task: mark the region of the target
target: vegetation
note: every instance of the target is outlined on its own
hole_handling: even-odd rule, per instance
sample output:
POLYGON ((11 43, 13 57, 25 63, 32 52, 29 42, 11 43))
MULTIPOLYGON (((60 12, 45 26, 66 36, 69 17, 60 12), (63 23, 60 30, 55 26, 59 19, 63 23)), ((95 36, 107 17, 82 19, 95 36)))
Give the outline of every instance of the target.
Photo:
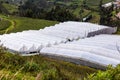
POLYGON ((15 28, 9 31, 8 30, 8 34, 10 32, 19 32, 25 30, 36 30, 41 29, 47 26, 51 26, 56 24, 59 22, 55 21, 41 20, 43 19, 39 20, 41 19, 34 19, 30 18, 20 17, 11 16, 7 19, 12 19, 10 20, 14 21, 15 26, 13 27, 15 28))
POLYGON ((83 78, 87 76, 87 74, 93 73, 97 71, 96 70, 91 68, 79 65, 73 64, 68 62, 58 61, 60 60, 55 60, 48 58, 45 57, 40 55, 32 56, 28 56, 30 57, 25 56, 23 57, 18 55, 14 55, 1 48, 0 49, 0 79, 3 80, 29 80, 27 79, 32 80, 62 80, 83 80, 83 78))
POLYGON ((1 2, 0 3, 0 13, 9 14, 8 10, 3 6, 1 2))
POLYGON ((0 28, 1 30, 4 26, 4 32, 1 33, 5 33, 6 31, 6 33, 15 32, 20 32, 24 30, 36 30, 41 29, 47 26, 51 26, 56 24, 59 22, 55 21, 41 20, 43 19, 39 20, 41 19, 35 19, 23 17, 12 16, 0 15, 3 19, 4 20, 0 21, 0 23, 3 23, 1 24, 0 24, 0 28), (7 22, 9 24, 4 24, 7 22))
MULTIPOLYGON (((29 17, 43 19, 54 20, 61 21, 74 20, 78 20, 76 21, 80 20, 81 22, 81 19, 90 15, 92 15, 93 16, 90 21, 91 22, 99 23, 99 16, 100 16, 98 12, 99 4, 100 0, 91 0, 93 1, 87 0, 13 0, 15 1, 11 0, 0 0, 1 1, 3 2, 3 6, 5 6, 5 7, 9 12, 10 13, 22 16, 23 17, 29 17), (54 8, 56 7, 59 6, 60 10, 54 8), (80 13, 82 9, 82 13, 80 15, 80 13), (64 18, 62 17, 58 17, 60 16, 64 16, 64 18), (56 11, 57 12, 52 12, 52 11, 56 11), (19 7, 19 8, 16 7, 20 6, 19 7), (82 6, 85 5, 84 7, 82 6), (94 4, 95 3, 97 4, 94 4), (18 9, 20 10, 17 10, 18 9), (53 15, 55 16, 52 16, 53 15)), ((108 2, 112 0, 103 0, 103 4, 108 2)))
POLYGON ((5 3, 1 4, 7 9, 10 14, 12 14, 16 12, 18 12, 18 6, 10 4, 5 3))
POLYGON ((71 11, 65 8, 61 8, 60 6, 56 6, 55 8, 52 8, 52 10, 46 14, 46 19, 51 20, 63 22, 64 21, 73 21, 78 20, 80 19, 76 19, 78 18, 73 14, 70 12, 71 11))
POLYGON ((37 18, 51 20, 64 22, 62 21, 75 20, 77 19, 75 15, 68 9, 66 7, 62 7, 58 5, 53 6, 50 8, 48 8, 47 2, 44 0, 37 0, 37 3, 40 3, 38 4, 36 4, 36 1, 29 1, 31 0, 27 1, 24 5, 20 6, 19 11, 19 15, 21 16, 28 17, 37 18))
POLYGON ((105 71, 99 71, 96 73, 89 75, 88 78, 84 79, 87 80, 120 80, 120 65, 118 65, 115 67, 109 66, 107 70, 105 71))
POLYGON ((0 23, 0 31, 5 30, 9 27, 11 23, 9 21, 5 20, 1 20, 0 23))
MULTIPOLYGON (((99 3, 101 0, 51 0, 28 0, 30 1, 24 0, 0 0, 1 1, 0 6, 0 16, 2 20, 0 22, 0 34, 7 33, 15 32, 19 32, 25 30, 36 30, 59 23, 58 21, 76 20, 81 21, 82 19, 83 18, 87 16, 92 15, 92 19, 88 20, 91 22, 96 23, 105 23, 101 25, 110 25, 117 26, 118 30, 117 34, 120 34, 120 21, 115 19, 111 23, 113 24, 109 24, 109 20, 113 20, 113 15, 112 10, 110 7, 108 10, 101 8, 100 4, 101 5, 107 2, 112 1, 110 0, 103 0, 101 4, 99 3), (11 16, 9 16, 9 14, 16 15, 18 16, 11 16), (32 19, 34 18, 40 18, 38 19, 32 19), (48 21, 50 20, 55 20, 53 21, 48 21), (44 20, 44 19, 48 19, 49 20, 44 20), (21 17, 17 17, 19 16, 23 16, 21 17), (26 18, 29 17, 31 18, 26 18)), ((23 57, 17 54, 14 55, 8 52, 0 46, 0 80, 36 80, 83 80, 85 77, 85 80, 119 80, 120 78, 120 65, 114 68, 115 67, 110 67, 105 71, 98 71, 94 69, 87 67, 66 62, 52 59, 40 55, 32 56, 28 56, 30 57, 25 56, 23 57), (89 75, 88 77, 86 76, 89 75)))

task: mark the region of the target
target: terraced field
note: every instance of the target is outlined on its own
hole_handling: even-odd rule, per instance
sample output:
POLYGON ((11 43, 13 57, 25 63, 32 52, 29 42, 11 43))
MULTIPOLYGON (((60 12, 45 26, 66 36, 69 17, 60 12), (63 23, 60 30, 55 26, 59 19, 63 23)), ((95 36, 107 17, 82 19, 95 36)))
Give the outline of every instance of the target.
POLYGON ((3 24, 0 24, 0 28, 1 30, 4 26, 4 32, 0 32, 3 33, 18 32, 25 30, 32 30, 30 29, 34 30, 37 30, 45 27, 48 26, 54 25, 58 23, 57 21, 50 21, 46 20, 36 19, 21 17, 9 16, 10 17, 1 15, 0 16, 1 17, 4 19, 1 23, 3 24), (5 19, 6 21, 4 21, 5 19), (7 21, 7 23, 5 22, 7 21))

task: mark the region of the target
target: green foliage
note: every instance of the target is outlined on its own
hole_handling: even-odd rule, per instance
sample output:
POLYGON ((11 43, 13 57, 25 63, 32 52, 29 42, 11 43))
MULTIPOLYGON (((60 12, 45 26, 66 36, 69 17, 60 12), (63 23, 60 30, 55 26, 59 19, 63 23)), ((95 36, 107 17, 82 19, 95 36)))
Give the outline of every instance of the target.
POLYGON ((9 14, 8 10, 1 4, 1 1, 0 3, 0 13, 9 14))
POLYGON ((32 76, 27 75, 29 74, 22 74, 22 73, 17 71, 14 73, 8 70, 0 70, 0 80, 29 80, 27 79, 31 80, 35 80, 36 79, 32 76))
MULTIPOLYGON (((79 18, 87 17, 85 16, 92 12, 93 11, 97 11, 98 13, 98 8, 100 0, 91 0, 93 1, 87 0, 30 0, 26 1, 28 0, 21 0, 23 1, 16 0, 12 1, 10 0, 6 0, 10 3, 9 4, 3 3, 3 4, 7 10, 11 13, 11 12, 15 12, 14 14, 18 15, 18 14, 24 17, 29 17, 43 19, 55 20, 59 21, 74 20, 82 20, 80 19, 79 18), (55 15, 47 15, 50 13, 52 14, 52 8, 55 8, 55 6, 59 6, 62 7, 63 11, 62 13, 60 9, 55 13, 53 14, 55 15), (83 9, 84 13, 83 11, 82 15, 79 15, 79 13, 82 7, 82 3, 83 3, 85 8, 83 9), (19 6, 15 6, 19 4, 20 5, 19 8, 16 8, 19 6), (16 12, 17 10, 18 9, 19 9, 18 12, 16 12), (65 14, 63 14, 64 11, 65 14), (12 5, 15 4, 16 4, 16 5, 12 5), (67 11, 64 10, 66 9, 67 11), (65 17, 62 17, 63 16, 65 17)), ((92 15, 95 16, 91 21, 92 22, 98 23, 99 21, 99 17, 98 19, 99 13, 92 15)), ((103 3, 107 3, 108 2, 112 0, 103 0, 103 3)), ((4 0, 3 2, 5 2, 4 0)))
POLYGON ((45 7, 47 7, 47 2, 44 1, 46 0, 36 0, 39 2, 33 1, 27 1, 26 4, 25 4, 21 6, 20 5, 19 12, 20 16, 28 17, 35 18, 45 19, 50 20, 59 21, 64 22, 62 21, 75 20, 76 18, 76 16, 68 9, 64 6, 62 7, 58 5, 52 6, 52 10, 50 7, 49 9, 45 7), (40 4, 37 4, 38 3, 40 4))
POLYGON ((5 33, 5 29, 6 31, 7 27, 8 29, 11 24, 8 20, 4 20, 4 19, 0 21, 0 34, 1 34, 5 33))
POLYGON ((13 29, 8 32, 19 32, 25 30, 37 30, 43 28, 47 26, 51 26, 56 24, 57 23, 59 22, 53 21, 44 20, 36 19, 29 18, 21 17, 10 17, 9 19, 13 20, 15 22, 14 25, 15 26, 14 29, 13 29))
POLYGON ((53 8, 52 9, 51 11, 47 13, 46 18, 46 19, 51 20, 63 22, 64 21, 72 21, 77 20, 77 17, 71 12, 70 11, 70 10, 63 7, 57 6, 53 8))
POLYGON ((120 80, 120 65, 118 65, 115 67, 109 66, 107 70, 105 71, 99 71, 96 73, 89 75, 88 78, 84 79, 87 80, 120 80))
POLYGON ((100 24, 102 25, 113 26, 109 23, 113 21, 112 20, 113 14, 112 14, 114 10, 114 6, 113 5, 107 8, 103 7, 102 8, 103 2, 103 0, 100 0, 99 8, 100 20, 100 24))
POLYGON ((32 62, 29 62, 25 63, 23 70, 23 71, 28 72, 32 72, 41 70, 39 69, 39 65, 36 63, 32 62))
POLYGON ((1 51, 3 48, 0 49, 1 53, 0 51, 0 79, 3 80, 33 80, 37 79, 38 80, 75 80, 82 79, 87 76, 87 72, 89 74, 95 72, 96 72, 96 70, 91 68, 79 65, 71 64, 73 63, 65 62, 61 61, 52 59, 39 55, 33 56, 28 56, 30 57, 24 56, 22 58, 22 56, 9 53, 5 50, 1 51))
POLYGON ((9 21, 5 20, 1 20, 0 23, 0 32, 2 30, 6 30, 11 24, 9 21))
POLYGON ((0 34, 2 34, 6 32, 8 33, 15 32, 19 32, 25 30, 38 30, 45 27, 54 25, 58 23, 57 21, 53 21, 38 19, 34 19, 30 18, 22 17, 9 16, 9 17, 4 15, 0 15, 0 17, 4 18, 2 19, 4 20, 0 21, 1 25, 0 23, 0 29, 4 29, 5 30, 0 30, 0 34))
POLYGON ((5 60, 4 62, 9 65, 9 64, 12 65, 16 66, 20 66, 24 64, 26 62, 24 58, 19 56, 18 54, 12 54, 5 52, 7 53, 2 56, 6 59, 5 60))
POLYGON ((1 4, 7 9, 10 14, 12 14, 16 12, 18 12, 18 6, 10 4, 5 3, 1 4))
POLYGON ((53 68, 53 69, 48 70, 43 73, 43 75, 42 80, 61 80, 61 78, 60 78, 57 70, 53 68))

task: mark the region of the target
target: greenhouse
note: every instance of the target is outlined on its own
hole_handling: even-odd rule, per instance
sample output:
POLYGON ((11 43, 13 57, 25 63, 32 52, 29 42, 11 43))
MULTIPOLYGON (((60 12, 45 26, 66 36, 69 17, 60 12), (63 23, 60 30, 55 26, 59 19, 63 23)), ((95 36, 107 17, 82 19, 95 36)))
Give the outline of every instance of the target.
POLYGON ((65 22, 57 24, 53 26, 47 27, 43 29, 37 30, 30 30, 21 32, 13 33, 8 34, 0 35, 0 44, 4 47, 6 47, 9 51, 13 52, 26 53, 33 53, 40 52, 41 49, 45 47, 49 47, 53 45, 57 45, 63 43, 65 43, 80 39, 93 36, 100 34, 111 34, 117 31, 115 30, 117 29, 105 26, 101 26, 96 24, 81 22, 77 22, 67 21, 69 22, 65 22))
POLYGON ((101 66, 104 67, 110 64, 114 66, 115 66, 120 63, 120 36, 116 35, 110 35, 104 34, 102 35, 98 35, 93 37, 77 40, 78 41, 69 42, 65 44, 56 45, 51 47, 45 48, 42 49, 41 52, 42 55, 46 55, 51 57, 54 58, 63 59, 61 60, 69 61, 75 63, 84 65, 97 68, 101 68, 101 66))

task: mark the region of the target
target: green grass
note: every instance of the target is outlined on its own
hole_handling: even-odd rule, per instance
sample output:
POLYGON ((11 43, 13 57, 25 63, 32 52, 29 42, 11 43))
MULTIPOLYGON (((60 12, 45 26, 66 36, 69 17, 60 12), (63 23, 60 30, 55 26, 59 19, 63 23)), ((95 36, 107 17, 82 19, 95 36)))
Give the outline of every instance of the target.
POLYGON ((120 65, 115 66, 117 67, 108 66, 107 70, 105 71, 99 71, 96 73, 90 75, 84 80, 120 80, 120 65))
POLYGON ((5 33, 6 29, 8 29, 11 24, 8 20, 4 20, 4 19, 0 21, 0 34, 5 33))
MULTIPOLYGON (((84 77, 87 77, 87 74, 91 74, 92 73, 97 72, 97 70, 85 66, 77 65, 72 63, 56 60, 52 59, 39 55, 40 56, 22 57, 18 55, 13 55, 7 52, 2 52, 2 50, 0 50, 0 80, 35 80, 37 78, 39 80, 83 80, 84 77)), ((59 23, 60 22, 44 20, 28 18, 24 17, 19 17, 11 16, 9 17, 1 15, 0 16, 4 18, 4 22, 3 20, 2 25, 0 24, 1 31, 3 28, 8 33, 15 32, 19 32, 25 30, 36 30, 59 23), (8 21, 8 24, 4 24, 7 23, 8 21), (5 27, 6 25, 6 29, 5 27)), ((92 21, 91 19, 91 22, 98 23, 97 20, 98 22, 99 17, 98 13, 95 12, 93 13, 94 17, 92 21), (97 18, 96 16, 97 14, 97 18)), ((80 8, 77 8, 75 14, 79 15, 78 14, 80 8)), ((90 12, 87 10, 86 9, 85 14, 87 14, 90 12)), ((10 12, 13 12, 11 9, 10 12)), ((94 0, 93 2, 95 3, 94 0)))
POLYGON ((16 12, 18 11, 18 6, 10 4, 4 3, 2 4, 9 12, 9 13, 13 14, 11 13, 16 12))
POLYGON ((57 24, 59 22, 53 21, 43 20, 39 19, 35 19, 22 17, 15 17, 11 16, 7 19, 13 20, 11 21, 14 21, 14 29, 13 29, 8 32, 17 32, 25 30, 36 30, 49 26, 57 24))
POLYGON ((4 27, 10 27, 6 29, 5 32, 6 33, 16 32, 20 32, 26 30, 38 30, 48 26, 51 26, 56 24, 60 22, 54 21, 45 20, 39 19, 35 19, 23 17, 12 16, 8 16, 10 17, 4 15, 0 15, 0 17, 1 17, 5 20, 9 22, 11 25, 7 24, 5 24, 7 22, 3 22, 5 23, 3 24, 0 24, 0 29, 2 29, 4 27))
POLYGON ((26 57, 26 56, 23 57, 18 55, 14 55, 5 51, 4 49, 0 49, 0 80, 35 80, 37 78, 38 78, 37 80, 83 80, 84 77, 87 77, 87 75, 92 73, 97 72, 97 70, 84 66, 74 64, 67 62, 51 59, 40 55, 26 57))
POLYGON ((11 24, 9 21, 5 20, 1 20, 0 23, 0 30, 6 30, 11 24))

